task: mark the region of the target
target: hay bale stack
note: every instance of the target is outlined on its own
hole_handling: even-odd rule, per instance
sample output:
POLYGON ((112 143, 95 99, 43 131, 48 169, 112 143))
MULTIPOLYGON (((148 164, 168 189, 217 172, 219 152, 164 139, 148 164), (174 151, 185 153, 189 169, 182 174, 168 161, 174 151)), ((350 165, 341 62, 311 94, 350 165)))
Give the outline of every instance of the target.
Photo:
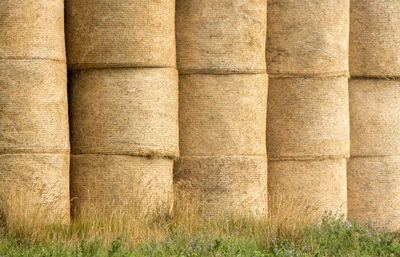
POLYGON ((177 200, 182 205, 189 203, 196 206, 203 217, 210 217, 231 214, 241 214, 261 216, 267 213, 267 170, 265 136, 266 118, 267 79, 265 61, 266 21, 266 1, 262 0, 241 1, 237 0, 210 1, 177 0, 176 12, 177 61, 180 74, 179 111, 180 139, 181 159, 175 164, 174 175, 177 200))
POLYGON ((65 57, 64 26, 64 4, 62 0, 52 0, 24 1, 4 0, 0 5, 0 88, 0 207, 8 214, 13 215, 16 220, 24 219, 28 223, 41 221, 46 222, 59 222, 68 223, 70 218, 69 197, 69 143, 66 70, 65 57))
POLYGON ((385 226, 394 231, 400 230, 400 200, 398 196, 398 179, 400 172, 400 164, 399 160, 400 152, 400 79, 400 2, 395 0, 382 1, 378 0, 357 1, 351 0, 350 49, 350 113, 351 135, 351 157, 348 167, 348 215, 361 221, 375 223, 380 226, 385 226))
POLYGON ((364 222, 371 222, 381 226, 388 226, 391 230, 400 230, 400 199, 398 198, 400 170, 400 80, 384 80, 368 78, 352 78, 350 82, 350 108, 351 130, 351 157, 348 169, 348 194, 349 216, 364 222))
POLYGON ((184 200, 200 204, 199 208, 204 216, 212 216, 221 215, 227 212, 236 214, 244 212, 248 214, 261 215, 265 214, 267 209, 266 192, 267 171, 265 138, 266 118, 267 80, 266 74, 243 74, 221 75, 192 74, 180 76, 180 111, 179 115, 181 159, 175 164, 175 182, 178 195, 184 196, 184 200))
POLYGON ((170 209, 172 204, 173 181, 172 177, 173 159, 179 155, 178 134, 178 77, 176 66, 174 23, 175 1, 143 0, 119 0, 110 2, 106 0, 66 0, 68 66, 71 70, 69 90, 70 98, 71 142, 71 196, 74 200, 74 210, 78 211, 87 204, 103 208, 113 208, 132 211, 134 215, 141 215, 161 209, 170 209))
POLYGON ((346 214, 346 159, 349 155, 350 145, 349 138, 348 85, 347 81, 348 71, 348 50, 349 0, 330 0, 326 1, 308 0, 268 0, 267 66, 270 77, 269 85, 267 133, 268 137, 267 145, 269 161, 269 171, 268 182, 270 197, 270 212, 274 213, 281 207, 282 203, 275 202, 275 199, 297 199, 306 205, 297 207, 301 209, 311 208, 315 217, 320 217, 327 211, 340 214, 346 214))

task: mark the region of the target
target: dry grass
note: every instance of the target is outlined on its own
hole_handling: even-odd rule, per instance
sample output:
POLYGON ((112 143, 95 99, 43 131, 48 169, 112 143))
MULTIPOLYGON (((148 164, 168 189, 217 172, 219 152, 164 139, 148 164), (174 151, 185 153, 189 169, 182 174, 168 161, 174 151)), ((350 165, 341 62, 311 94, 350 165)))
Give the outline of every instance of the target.
POLYGON ((8 234, 20 239, 28 239, 33 241, 46 243, 54 241, 62 241, 67 245, 73 245, 77 241, 100 238, 105 245, 109 245, 115 238, 120 237, 131 249, 139 244, 148 242, 152 239, 161 240, 175 231, 179 230, 189 234, 193 234, 205 231, 219 237, 231 236, 240 237, 252 237, 262 246, 267 246, 276 238, 286 238, 292 240, 300 240, 306 231, 313 217, 312 210, 305 208, 298 208, 303 204, 290 199, 274 199, 276 212, 272 213, 268 216, 259 218, 240 216, 218 217, 208 220, 201 219, 197 213, 198 208, 191 203, 184 203, 180 205, 175 205, 174 211, 166 210, 159 210, 156 214, 148 215, 139 215, 137 210, 138 206, 122 208, 100 208, 93 203, 85 205, 73 219, 70 225, 58 223, 49 223, 39 208, 29 202, 29 194, 19 195, 15 189, 14 193, 1 194, 2 211, 2 226, 6 228, 8 234))

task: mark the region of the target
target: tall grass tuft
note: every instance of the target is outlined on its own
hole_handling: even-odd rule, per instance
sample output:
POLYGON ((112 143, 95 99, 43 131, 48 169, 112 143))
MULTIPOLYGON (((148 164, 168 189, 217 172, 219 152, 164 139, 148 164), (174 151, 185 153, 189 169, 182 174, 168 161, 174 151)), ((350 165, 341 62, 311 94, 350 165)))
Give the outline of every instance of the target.
POLYGON ((160 209, 152 214, 144 214, 138 211, 140 203, 124 207, 100 206, 96 203, 90 202, 80 205, 79 211, 73 210, 74 215, 70 224, 63 224, 59 222, 49 222, 43 214, 39 204, 28 202, 34 197, 25 191, 23 195, 17 190, 13 189, 5 195, 1 195, 2 225, 10 235, 21 240, 28 240, 47 244, 56 241, 61 241, 68 245, 74 245, 77 241, 101 239, 102 244, 108 245, 118 238, 125 242, 127 248, 133 248, 153 240, 159 241, 177 231, 193 235, 204 231, 217 237, 223 237, 227 236, 253 238, 261 247, 267 247, 274 238, 284 238, 292 240, 300 240, 312 221, 312 210, 305 208, 299 208, 300 204, 292 199, 275 199, 275 204, 278 203, 277 211, 265 217, 237 216, 216 216, 211 219, 204 219, 199 216, 197 204, 180 200, 174 207, 172 211, 160 209))

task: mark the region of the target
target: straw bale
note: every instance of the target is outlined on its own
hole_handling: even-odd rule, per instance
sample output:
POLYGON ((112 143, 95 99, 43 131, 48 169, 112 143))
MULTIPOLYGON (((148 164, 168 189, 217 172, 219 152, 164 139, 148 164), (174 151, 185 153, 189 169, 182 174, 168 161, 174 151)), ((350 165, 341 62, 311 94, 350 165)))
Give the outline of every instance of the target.
POLYGON ((59 221, 64 223, 68 223, 70 219, 69 177, 69 154, 0 154, 0 207, 11 208, 14 210, 14 216, 25 213, 26 217, 34 219, 42 219, 43 222, 59 221))
POLYGON ((64 14, 64 0, 36 0, 32 1, 0 0, 0 59, 48 59, 65 61, 64 14))
POLYGON ((173 160, 167 158, 161 159, 151 159, 142 157, 115 155, 88 155, 71 155, 71 194, 73 206, 78 208, 84 204, 93 204, 103 208, 116 208, 122 210, 126 209, 131 210, 137 210, 137 214, 141 214, 150 212, 160 208, 172 209, 173 193, 173 160))
POLYGON ((179 155, 178 132, 178 75, 176 69, 160 68, 128 69, 96 69, 76 71, 70 78, 71 147, 74 154, 93 153, 139 155, 144 156, 151 155, 175 157, 179 155))
POLYGON ((75 69, 109 67, 176 67, 175 24, 175 0, 66 0, 66 22, 67 50, 69 67, 75 69))
POLYGON ((177 0, 176 9, 177 62, 180 73, 234 73, 238 72, 243 73, 262 73, 266 71, 265 54, 266 30, 266 0, 210 0, 206 1, 190 0, 177 0))
POLYGON ((350 72, 352 76, 385 77, 400 77, 400 0, 366 0, 362 1, 356 0, 351 0, 351 5, 350 46, 350 72))
MULTIPOLYGON (((270 199, 298 199, 299 202, 307 204, 304 206, 299 206, 300 209, 304 209, 309 208, 313 210, 313 214, 317 219, 326 213, 324 212, 331 212, 334 214, 346 214, 347 210, 346 169, 346 159, 328 159, 324 160, 290 161, 268 161, 268 189, 270 199)), ((270 205, 271 213, 276 207, 271 200, 270 205)))
POLYGON ((179 114, 180 126, 180 146, 182 155, 187 156, 232 155, 266 155, 266 149, 265 145, 266 139, 266 107, 268 82, 266 74, 245 74, 223 75, 193 74, 180 76, 180 110, 179 114))
POLYGON ((348 86, 347 77, 327 77, 325 78, 280 78, 270 79, 269 84, 267 142, 269 158, 276 159, 305 159, 319 157, 327 158, 330 157, 348 157, 350 148, 349 129, 349 119, 348 86))
POLYGON ((267 211, 267 162, 265 156, 243 156, 227 157, 182 157, 174 166, 174 179, 177 201, 177 205, 183 200, 183 203, 189 202, 193 204, 199 204, 200 212, 204 217, 210 217, 227 214, 247 214, 259 216, 265 215, 267 211))
POLYGON ((385 157, 359 157, 361 158, 352 157, 348 166, 348 217, 355 218, 362 222, 366 222, 375 223, 376 225, 388 227, 392 230, 399 231, 400 227, 400 156, 389 156, 385 157))
POLYGON ((59 62, 47 60, 0 60, 0 153, 4 152, 8 153, 25 152, 35 153, 44 152, 69 152, 69 142, 67 90, 67 84, 66 65, 59 62))
POLYGON ((351 138, 351 156, 395 155, 400 155, 400 81, 390 80, 366 79, 351 79, 349 82, 351 138))
POLYGON ((348 74, 348 50, 349 28, 349 0, 268 0, 268 24, 267 55, 268 73, 275 74, 298 75, 298 74, 317 75, 329 74, 342 75, 348 74))

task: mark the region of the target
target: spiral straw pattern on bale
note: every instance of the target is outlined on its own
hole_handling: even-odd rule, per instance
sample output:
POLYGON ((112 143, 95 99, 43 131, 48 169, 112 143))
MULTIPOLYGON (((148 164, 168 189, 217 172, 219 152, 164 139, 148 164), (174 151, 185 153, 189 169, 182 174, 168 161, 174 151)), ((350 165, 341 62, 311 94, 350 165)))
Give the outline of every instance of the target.
POLYGON ((229 214, 249 214, 259 216, 265 215, 267 210, 267 183, 266 134, 266 116, 267 80, 265 61, 266 21, 266 0, 238 1, 216 1, 177 0, 176 12, 177 61, 180 74, 179 107, 180 140, 181 158, 174 165, 174 180, 178 203, 188 201, 197 204, 202 217, 210 217, 229 214))
POLYGON ((268 183, 270 198, 270 210, 273 215, 280 204, 275 199, 297 199, 308 206, 299 206, 299 208, 309 208, 314 211, 315 217, 321 217, 327 210, 339 214, 347 213, 346 198, 346 159, 349 155, 350 145, 349 139, 348 82, 348 52, 349 0, 329 0, 325 1, 311 0, 268 0, 267 66, 270 77, 270 87, 268 99, 267 144, 269 163, 268 183))
POLYGON ((67 45, 68 65, 71 70, 69 87, 70 103, 72 157, 71 162, 71 196, 77 211, 86 204, 93 204, 101 208, 116 208, 122 210, 133 210, 139 215, 165 208, 170 209, 172 204, 173 180, 173 159, 179 155, 178 132, 178 77, 176 66, 174 23, 175 1, 145 0, 119 0, 110 2, 106 0, 67 0, 66 4, 67 26, 67 45))
POLYGON ((19 214, 26 215, 20 218, 29 218, 41 219, 44 223, 57 221, 68 223, 70 218, 69 211, 69 145, 67 91, 64 32, 64 4, 62 0, 48 0, 26 1, 2 0, 0 6, 0 72, 0 208, 23 208, 19 214), (25 206, 19 206, 22 201, 25 206))

